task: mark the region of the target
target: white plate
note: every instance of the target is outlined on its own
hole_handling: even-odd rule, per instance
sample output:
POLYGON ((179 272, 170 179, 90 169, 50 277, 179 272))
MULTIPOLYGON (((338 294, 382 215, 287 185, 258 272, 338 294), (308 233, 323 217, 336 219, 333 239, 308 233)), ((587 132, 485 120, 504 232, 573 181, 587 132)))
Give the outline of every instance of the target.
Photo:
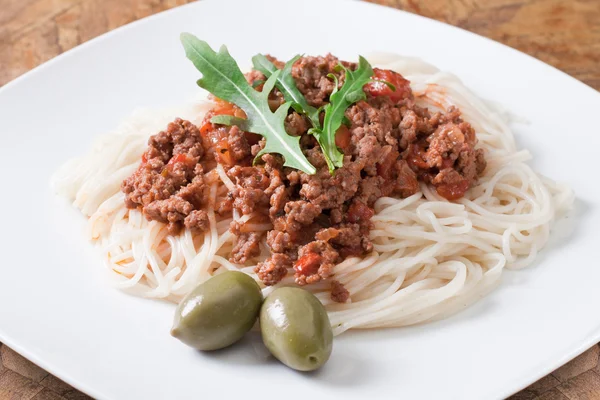
MULTIPOLYGON (((262 399, 282 395, 289 399, 443 398, 466 399, 500 398, 520 389, 600 341, 600 276, 598 246, 600 192, 597 175, 599 157, 591 152, 600 145, 598 122, 600 94, 559 71, 521 53, 478 36, 417 16, 360 2, 309 0, 286 2, 278 0, 202 1, 155 16, 109 33, 55 59, 0 89, 0 145, 3 161, 0 207, 2 211, 0 297, 0 340, 48 370, 95 397, 107 399, 179 399, 204 397, 262 399), (163 107, 182 103, 195 93, 198 73, 185 58, 179 39, 180 31, 189 31, 217 46, 224 42, 243 66, 255 52, 269 52, 284 59, 296 53, 320 54, 330 51, 349 60, 377 49, 420 57, 459 76, 480 95, 497 101, 532 122, 518 129, 518 142, 533 151, 537 170, 570 184, 577 194, 576 209, 571 218, 559 226, 552 245, 540 255, 535 266, 519 273, 506 273, 501 287, 465 312, 444 321, 410 328, 345 334, 336 339, 334 352, 328 365, 317 373, 300 374, 264 357, 249 345, 211 354, 198 354, 168 336, 173 305, 130 297, 108 286, 100 271, 103 267, 83 235, 84 217, 52 193, 48 183, 51 173, 68 158, 85 152, 95 136, 111 128, 137 107, 163 107)), ((245 340, 255 344, 256 337, 245 340)))

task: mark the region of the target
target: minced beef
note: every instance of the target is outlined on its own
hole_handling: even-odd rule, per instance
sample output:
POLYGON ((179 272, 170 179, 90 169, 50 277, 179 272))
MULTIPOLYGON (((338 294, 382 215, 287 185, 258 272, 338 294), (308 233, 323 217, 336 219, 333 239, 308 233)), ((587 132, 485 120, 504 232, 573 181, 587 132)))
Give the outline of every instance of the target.
MULTIPOLYGON (((218 197, 213 207, 219 216, 230 217, 233 210, 250 218, 247 227, 234 220, 229 228, 236 238, 229 260, 239 264, 257 262, 255 272, 265 285, 275 285, 290 272, 300 286, 330 279, 332 300, 346 302, 350 295, 342 284, 332 278, 335 265, 347 257, 365 255, 374 249, 369 237, 374 203, 383 196, 407 197, 419 192, 419 181, 433 185, 440 196, 453 200, 462 197, 476 182, 486 165, 483 150, 475 148, 477 141, 473 128, 461 118, 460 110, 452 107, 444 112, 431 113, 425 108, 417 106, 408 81, 394 71, 374 69, 373 82, 365 84, 366 99, 353 104, 346 112, 347 123, 336 132, 336 143, 344 155, 343 166, 330 173, 318 143, 308 131, 311 126, 308 119, 291 109, 285 121, 285 129, 291 136, 299 136, 301 149, 317 171, 312 175, 283 166, 282 156, 275 154, 263 154, 256 164, 252 160, 264 147, 264 139, 233 126, 214 125, 210 122, 211 116, 223 114, 245 118, 244 112, 234 105, 217 99, 200 127, 177 118, 166 130, 152 137, 139 169, 122 183, 128 208, 140 208, 147 218, 168 224, 169 231, 174 234, 184 227, 198 231, 208 229, 208 174, 219 162, 235 186, 224 196, 218 197), (270 257, 258 263, 262 243, 269 247, 270 257), (253 231, 252 224, 272 226, 273 229, 253 231), (395 92, 382 81, 394 83, 395 92)), ((311 106, 320 107, 327 104, 336 82, 329 76, 334 73, 340 86, 344 83, 344 71, 338 68, 340 60, 330 54, 323 57, 302 57, 292 66, 292 75, 298 88, 311 106)), ((262 90, 265 75, 253 70, 245 77, 258 91, 262 90)), ((269 95, 269 104, 273 110, 285 101, 281 92, 275 88, 269 95)), ((285 64, 268 56, 278 69, 285 64)), ((341 62, 346 68, 355 69, 357 64, 341 62)))
POLYGON ((238 234, 234 247, 232 250, 230 260, 235 263, 242 264, 246 262, 250 259, 256 256, 260 253, 260 248, 259 246, 261 238, 261 234, 254 232, 249 233, 242 233, 238 234))
POLYGON ((333 275, 333 268, 339 259, 339 253, 329 243, 322 240, 315 240, 301 247, 298 251, 298 259, 294 265, 296 283, 302 285, 314 283, 327 278, 333 275))
MULTIPOLYGON (((308 103, 315 107, 319 107, 327 103, 330 95, 335 87, 334 81, 327 76, 333 73, 338 79, 340 85, 343 84, 345 75, 336 68, 341 61, 329 53, 325 57, 319 56, 314 57, 310 56, 300 58, 294 65, 292 69, 292 75, 298 88, 305 97, 308 103)), ((354 68, 355 64, 343 62, 343 65, 354 68)))
POLYGON ((137 171, 123 182, 122 189, 125 195, 125 203, 128 208, 141 208, 146 218, 168 224, 168 229, 171 234, 177 234, 184 225, 197 231, 206 229, 207 223, 204 211, 193 215, 186 222, 186 218, 196 211, 201 211, 206 202, 207 190, 203 177, 203 167, 199 163, 204 153, 201 137, 197 127, 188 121, 177 119, 168 125, 167 129, 149 138, 148 148, 142 157, 142 162, 137 171))
POLYGON ((257 264, 256 271, 258 276, 265 285, 273 285, 277 283, 287 275, 288 269, 292 267, 292 262, 288 255, 281 253, 273 253, 271 257, 265 261, 257 264))
POLYGON ((345 288, 343 284, 336 280, 332 278, 330 286, 331 296, 332 300, 339 303, 343 303, 347 302, 350 297, 349 291, 345 288))

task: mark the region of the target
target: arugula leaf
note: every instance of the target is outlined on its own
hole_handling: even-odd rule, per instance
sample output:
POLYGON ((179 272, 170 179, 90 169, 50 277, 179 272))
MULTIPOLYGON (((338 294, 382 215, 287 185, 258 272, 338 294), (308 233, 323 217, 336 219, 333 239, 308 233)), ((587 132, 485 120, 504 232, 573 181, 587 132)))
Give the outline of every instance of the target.
MULTIPOLYGON (((265 84, 262 92, 257 91, 248 83, 236 62, 231 56, 225 46, 221 47, 217 54, 207 43, 188 33, 182 33, 180 38, 187 56, 202 74, 202 78, 198 80, 197 84, 217 97, 234 104, 241 108, 247 114, 247 119, 243 122, 244 130, 261 135, 266 139, 265 147, 257 156, 257 158, 266 153, 279 153, 286 159, 284 165, 311 174, 316 172, 315 168, 302 153, 299 142, 300 138, 291 136, 285 131, 284 122, 291 103, 282 104, 274 114, 269 108, 268 97, 279 77, 280 71, 273 72, 265 84)), ((241 123, 240 119, 228 118, 218 118, 219 123, 241 123)))
MULTIPOLYGON (((303 95, 298 89, 292 76, 291 72, 293 64, 302 56, 297 55, 286 63, 284 67, 281 71, 276 83, 277 88, 282 92, 286 101, 291 102, 295 110, 306 115, 311 121, 314 127, 320 127, 320 122, 319 118, 320 110, 309 105, 303 95)), ((252 59, 254 69, 260 71, 268 78, 278 70, 275 66, 268 58, 261 54, 256 54, 252 59)))
POLYGON ((330 103, 324 107, 325 116, 322 128, 312 128, 309 132, 315 136, 323 151, 331 174, 335 168, 343 166, 343 154, 340 152, 335 143, 335 134, 342 124, 346 120, 345 111, 353 104, 361 100, 366 100, 366 95, 362 87, 368 83, 373 75, 373 70, 371 66, 365 58, 360 55, 358 68, 354 71, 350 70, 340 64, 340 66, 345 72, 345 82, 338 91, 338 83, 335 75, 329 76, 336 81, 334 90, 330 96, 330 103))
POLYGON ((215 124, 230 125, 230 126, 234 125, 245 131, 249 131, 248 120, 246 119, 229 115, 216 115, 211 118, 210 122, 215 124))

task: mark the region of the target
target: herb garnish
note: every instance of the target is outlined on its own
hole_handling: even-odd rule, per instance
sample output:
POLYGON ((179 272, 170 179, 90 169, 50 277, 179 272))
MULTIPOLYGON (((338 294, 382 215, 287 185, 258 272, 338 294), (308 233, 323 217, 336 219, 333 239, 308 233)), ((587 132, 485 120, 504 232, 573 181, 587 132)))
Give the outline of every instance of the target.
MULTIPOLYGON (((286 63, 284 67, 281 71, 277 79, 276 84, 277 88, 281 91, 284 96, 285 100, 292 103, 292 107, 298 112, 306 115, 310 120, 314 127, 320 127, 319 115, 321 110, 309 105, 303 95, 297 87, 291 72, 293 64, 302 56, 297 55, 286 63)), ((263 73, 268 78, 273 74, 278 71, 277 67, 262 54, 257 54, 252 59, 254 69, 263 73)))
POLYGON ((333 172, 334 168, 343 166, 343 155, 336 146, 335 137, 337 131, 345 120, 345 112, 351 105, 361 100, 366 100, 366 95, 363 89, 364 85, 370 82, 373 72, 372 67, 364 57, 360 56, 358 68, 353 71, 341 65, 337 66, 345 71, 345 80, 339 91, 337 77, 331 73, 330 78, 335 80, 335 87, 330 97, 330 101, 324 108, 325 115, 322 128, 316 127, 310 129, 309 133, 313 134, 317 139, 322 148, 329 167, 330 172, 333 172))
MULTIPOLYGON (((281 71, 261 53, 252 58, 254 68, 264 74, 267 78, 266 82, 255 82, 253 86, 248 83, 237 64, 223 45, 217 53, 205 42, 188 33, 182 33, 181 38, 186 54, 203 76, 197 84, 217 97, 236 105, 246 113, 247 119, 226 115, 218 115, 211 118, 212 123, 238 126, 242 130, 259 134, 265 138, 265 146, 255 158, 255 163, 264 153, 278 153, 284 157, 286 166, 298 169, 308 174, 314 174, 316 169, 303 154, 299 144, 300 138, 289 135, 285 130, 284 123, 290 107, 307 116, 313 126, 307 131, 316 138, 322 150, 330 172, 342 166, 344 154, 339 150, 335 142, 336 133, 342 124, 350 125, 345 113, 351 105, 367 97, 362 87, 372 81, 373 69, 366 59, 360 55, 357 70, 351 70, 339 64, 336 71, 344 71, 345 77, 344 82, 340 88, 336 75, 328 75, 336 83, 328 104, 318 109, 310 105, 297 87, 291 72, 293 64, 302 56, 298 55, 287 62, 281 71), (283 94, 286 102, 273 113, 269 107, 268 96, 276 85, 283 94), (254 89, 261 84, 265 84, 261 92, 254 89), (324 112, 323 125, 319 120, 324 112)), ((378 81, 388 85, 395 92, 395 87, 388 82, 378 81)))
POLYGON ((345 78, 343 86, 338 90, 338 81, 335 75, 328 76, 335 81, 335 88, 330 97, 330 103, 323 108, 317 109, 309 105, 304 97, 297 87, 291 73, 292 66, 301 56, 296 56, 286 63, 283 69, 279 70, 261 53, 252 58, 254 68, 269 78, 279 71, 280 73, 275 84, 283 94, 286 101, 292 102, 294 109, 306 115, 310 120, 313 126, 308 132, 315 136, 321 147, 331 173, 333 173, 334 169, 343 165, 343 153, 340 152, 335 143, 335 136, 342 123, 348 123, 345 113, 348 107, 357 102, 366 99, 366 95, 363 90, 363 86, 371 81, 373 70, 371 66, 364 57, 360 57, 357 70, 352 71, 340 64, 338 68, 345 71, 345 78), (325 114, 323 125, 321 125, 319 116, 323 110, 325 114))
POLYGON ((202 78, 198 80, 197 84, 217 97, 234 104, 241 108, 248 115, 246 120, 230 116, 216 116, 212 118, 211 122, 230 125, 239 125, 241 129, 258 134, 264 137, 266 141, 265 146, 257 156, 255 160, 265 153, 279 153, 286 159, 284 165, 300 170, 309 174, 314 174, 317 170, 306 158, 302 152, 299 143, 300 137, 290 136, 285 130, 284 121, 288 114, 290 102, 283 104, 274 113, 269 109, 268 98, 269 94, 275 85, 281 71, 274 72, 265 83, 262 92, 258 92, 248 83, 236 62, 228 52, 226 47, 222 46, 217 53, 205 42, 188 33, 182 33, 180 38, 187 56, 202 74, 202 78))

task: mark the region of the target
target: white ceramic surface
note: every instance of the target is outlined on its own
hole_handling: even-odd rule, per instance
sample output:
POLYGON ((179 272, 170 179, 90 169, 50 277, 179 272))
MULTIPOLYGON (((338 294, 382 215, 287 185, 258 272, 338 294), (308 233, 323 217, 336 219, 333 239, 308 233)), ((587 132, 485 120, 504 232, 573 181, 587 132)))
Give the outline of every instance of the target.
POLYGON ((56 375, 93 396, 102 399, 278 398, 283 394, 286 399, 371 398, 489 399, 504 397, 536 380, 600 340, 600 278, 599 257, 600 195, 598 169, 600 94, 557 70, 512 49, 450 26, 387 8, 352 1, 208 0, 178 8, 120 28, 62 55, 0 89, 0 146, 3 164, 0 204, 2 212, 0 279, 0 340, 56 375), (245 339, 245 344, 217 353, 199 354, 169 337, 173 305, 130 297, 106 285, 96 253, 83 236, 84 218, 64 201, 55 197, 48 184, 51 173, 66 159, 86 151, 95 136, 111 128, 135 108, 177 105, 193 96, 199 74, 186 59, 179 41, 180 31, 189 31, 217 46, 224 42, 243 66, 255 52, 267 52, 285 58, 297 53, 319 54, 329 51, 348 59, 380 49, 423 58, 441 68, 456 73, 481 96, 500 102, 532 123, 516 127, 519 143, 534 152, 536 169, 549 176, 569 183, 577 193, 576 210, 556 229, 551 246, 540 254, 535 266, 524 271, 505 274, 502 285, 489 296, 467 310, 445 321, 403 329, 350 333, 337 337, 331 361, 319 372, 301 375, 263 356, 256 336, 245 339))

